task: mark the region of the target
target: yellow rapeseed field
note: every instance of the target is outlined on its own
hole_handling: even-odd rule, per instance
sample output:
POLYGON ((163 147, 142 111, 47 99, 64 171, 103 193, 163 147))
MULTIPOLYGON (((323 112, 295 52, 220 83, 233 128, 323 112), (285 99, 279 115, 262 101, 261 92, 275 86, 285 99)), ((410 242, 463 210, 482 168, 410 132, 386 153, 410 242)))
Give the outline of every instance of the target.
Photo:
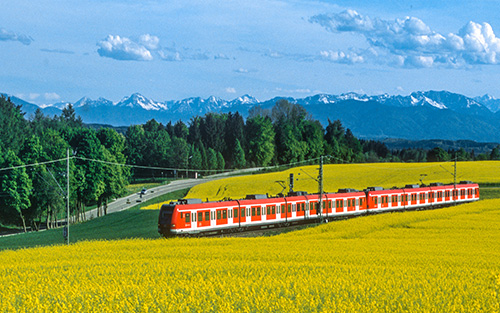
POLYGON ((336 222, 272 237, 250 238, 222 238, 138 240, 83 242, 67 246, 58 246, 0 252, 0 312, 293 312, 500 312, 500 200, 486 200, 471 204, 437 210, 374 215, 336 222))
MULTIPOLYGON (((330 192, 336 191, 340 188, 353 188, 361 190, 369 186, 379 186, 387 188, 395 186, 401 187, 407 184, 418 184, 421 178, 424 183, 438 182, 447 183, 453 182, 453 163, 448 161, 443 163, 387 163, 365 164, 333 164, 324 166, 324 190, 330 192)), ((219 200, 226 197, 241 198, 248 194, 256 194, 267 193, 274 195, 280 192, 283 188, 275 181, 283 181, 288 187, 288 178, 290 173, 294 173, 296 179, 294 190, 306 191, 311 193, 318 191, 318 183, 309 176, 317 178, 319 165, 294 168, 286 171, 248 176, 234 177, 215 181, 196 186, 191 189, 186 198, 197 198, 213 200, 219 200)), ((457 162, 457 181, 464 180, 469 180, 479 183, 500 183, 500 161, 483 161, 479 162, 457 162)))

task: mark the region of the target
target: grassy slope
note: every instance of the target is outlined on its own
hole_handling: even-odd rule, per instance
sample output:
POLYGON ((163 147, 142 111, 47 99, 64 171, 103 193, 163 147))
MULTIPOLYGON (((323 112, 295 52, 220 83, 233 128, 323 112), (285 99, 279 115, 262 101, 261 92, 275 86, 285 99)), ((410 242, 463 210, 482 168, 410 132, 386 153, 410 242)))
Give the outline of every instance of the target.
MULTIPOLYGON (((332 165, 325 166, 325 189, 332 190, 342 187, 351 187, 362 188, 368 185, 380 185, 387 187, 418 182, 421 173, 430 173, 424 181, 430 182, 436 180, 448 181, 451 175, 444 171, 442 167, 450 167, 451 163, 426 163, 404 164, 383 163, 384 164, 332 165), (411 181, 411 176, 417 181, 411 181)), ((158 238, 157 225, 158 210, 140 210, 139 208, 160 202, 185 197, 187 190, 179 192, 168 194, 156 199, 145 202, 135 208, 76 225, 70 227, 70 238, 71 242, 86 240, 114 240, 130 238, 158 238)), ((274 182, 279 179, 286 179, 290 172, 297 173, 303 173, 297 168, 282 172, 234 177, 199 185, 192 189, 186 196, 192 198, 220 198, 225 195, 233 198, 240 197, 252 193, 277 193, 282 189, 274 182)), ((64 243, 61 229, 55 229, 36 233, 32 233, 0 238, 0 249, 12 249, 64 243)), ((459 179, 468 179, 483 183, 491 182, 495 184, 499 184, 498 170, 500 162, 486 161, 488 162, 461 162, 458 166, 459 179)), ((314 193, 317 183, 306 175, 302 174, 297 182, 295 190, 307 190, 314 193)), ((486 187, 481 189, 481 199, 487 199, 500 198, 500 188, 486 187)), ((301 168, 314 176, 317 172, 317 166, 307 166, 301 168)))
MULTIPOLYGON (((72 243, 85 240, 112 240, 132 238, 146 238, 144 239, 158 238, 157 226, 158 210, 141 210, 140 208, 157 202, 184 197, 189 189, 185 189, 176 192, 170 193, 154 199, 145 202, 140 205, 125 211, 114 213, 106 216, 70 226, 70 240, 72 243)), ((61 228, 38 232, 34 232, 5 237, 0 238, 0 250, 5 249, 14 249, 59 244, 65 243, 61 228)))

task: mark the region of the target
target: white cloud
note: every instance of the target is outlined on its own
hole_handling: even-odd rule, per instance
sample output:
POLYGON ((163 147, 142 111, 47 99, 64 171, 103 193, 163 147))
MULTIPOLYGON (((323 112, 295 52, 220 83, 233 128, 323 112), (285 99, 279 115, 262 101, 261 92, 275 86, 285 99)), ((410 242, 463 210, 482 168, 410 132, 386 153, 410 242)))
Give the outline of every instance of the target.
POLYGON ((235 72, 240 73, 249 73, 249 70, 248 69, 240 68, 236 70, 235 71, 235 72))
POLYGON ((151 51, 142 44, 135 42, 128 38, 124 37, 109 35, 106 39, 101 41, 97 44, 99 47, 98 52, 100 56, 112 58, 118 60, 128 60, 145 61, 149 61, 153 59, 151 51))
POLYGON ((339 63, 350 64, 359 63, 363 63, 364 61, 364 57, 354 52, 332 51, 321 51, 320 54, 321 58, 334 62, 339 63))
POLYGON ((224 90, 228 93, 229 93, 233 94, 236 93, 236 89, 232 87, 228 87, 224 90))
POLYGON ((165 61, 182 61, 182 59, 179 52, 172 52, 164 50, 165 51, 160 51, 158 52, 161 59, 165 61))
POLYGON ((144 34, 139 37, 139 44, 150 50, 157 50, 160 48, 159 45, 159 38, 155 36, 153 36, 149 34, 144 34))
POLYGON ((53 93, 45 93, 44 96, 45 100, 50 101, 55 101, 60 99, 61 98, 57 93, 51 92, 53 93))
MULTIPOLYGON (((316 15, 310 18, 310 22, 319 24, 329 31, 334 33, 349 32, 361 35, 365 37, 370 47, 393 56, 385 58, 381 57, 373 59, 380 61, 387 62, 394 65, 416 67, 431 67, 439 64, 443 64, 454 67, 477 64, 500 64, 500 40, 495 34, 491 26, 487 23, 479 24, 471 21, 456 33, 451 33, 445 36, 433 30, 421 20, 415 17, 407 17, 392 21, 364 16, 351 9, 340 13, 316 15)), ((356 54, 342 52, 322 51, 321 56, 332 61, 351 64, 357 61, 366 60, 366 56, 358 55, 361 59, 355 59, 356 54)))
POLYGON ((9 31, 3 28, 0 28, 0 41, 16 41, 20 42, 25 45, 28 45, 32 43, 34 39, 29 36, 15 33, 16 32, 9 31))

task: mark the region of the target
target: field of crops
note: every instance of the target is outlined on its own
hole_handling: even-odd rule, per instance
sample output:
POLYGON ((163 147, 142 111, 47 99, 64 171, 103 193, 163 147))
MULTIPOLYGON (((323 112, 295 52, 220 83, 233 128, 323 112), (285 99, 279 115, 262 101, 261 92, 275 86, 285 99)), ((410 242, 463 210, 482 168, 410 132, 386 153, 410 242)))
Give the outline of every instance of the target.
MULTIPOLYGON (((387 188, 395 186, 401 187, 407 184, 420 184, 420 179, 427 184, 432 182, 453 183, 453 162, 444 163, 388 163, 366 164, 333 164, 324 166, 324 190, 330 192, 336 191, 340 188, 353 188, 361 190, 369 186, 379 186, 387 188)), ((300 170, 296 168, 282 172, 236 177, 211 182, 193 187, 188 194, 186 198, 197 198, 213 200, 219 200, 226 197, 237 198, 243 198, 248 194, 268 193, 274 195, 283 190, 276 181, 283 181, 288 187, 288 178, 290 173, 294 173, 295 181, 295 190, 311 192, 318 192, 318 183, 309 176, 316 178, 318 174, 318 165, 304 167, 300 170)), ((479 162, 457 162, 457 181, 464 180, 469 180, 479 183, 500 183, 500 161, 483 161, 479 162)))
POLYGON ((0 252, 0 312, 50 311, 63 312, 198 312, 202 311, 223 312, 305 312, 312 311, 335 312, 385 312, 389 311, 468 312, 500 312, 500 200, 486 200, 481 202, 432 211, 410 212, 377 215, 342 221, 272 237, 134 240, 83 242, 68 246, 58 246, 0 252))

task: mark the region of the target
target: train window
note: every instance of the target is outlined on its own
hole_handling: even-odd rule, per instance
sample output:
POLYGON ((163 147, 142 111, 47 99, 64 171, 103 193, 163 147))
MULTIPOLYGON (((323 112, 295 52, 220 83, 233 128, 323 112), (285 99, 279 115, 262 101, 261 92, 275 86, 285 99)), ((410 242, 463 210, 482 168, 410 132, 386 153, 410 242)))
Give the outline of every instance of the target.
POLYGON ((243 217, 245 216, 245 208, 241 208, 241 210, 240 214, 241 212, 240 216, 243 217))
POLYGON ((356 206, 359 206, 359 199, 356 199, 356 206))
POLYGON ((271 209, 270 206, 268 206, 266 207, 267 211, 267 215, 268 215, 272 214, 270 213, 271 209))
POLYGON ((363 206, 363 198, 360 198, 359 201, 359 206, 363 206))
POLYGON ((238 210, 236 207, 234 210, 234 218, 237 218, 238 216, 238 210))
POLYGON ((192 221, 195 222, 196 222, 196 213, 192 213, 192 221))
POLYGON ((295 212, 296 210, 296 204, 293 204, 292 207, 292 212, 295 212))
POLYGON ((250 216, 250 208, 247 208, 247 216, 250 216))
POLYGON ((202 221, 202 216, 203 218, 202 212, 198 212, 198 221, 202 222, 200 221, 202 221))
POLYGON ((272 206, 272 214, 275 214, 275 206, 272 206))
POLYGON ((288 212, 291 212, 291 204, 288 204, 288 212))
POLYGON ((191 214, 187 213, 185 215, 185 221, 186 223, 190 223, 190 215, 191 214))
POLYGON ((229 210, 228 212, 229 216, 227 217, 232 218, 232 210, 229 210))
POLYGON ((255 207, 250 208, 252 209, 252 216, 255 216, 255 207))
MULTIPOLYGON (((204 219, 205 221, 209 221, 209 213, 207 210, 205 213, 205 218, 204 219)), ((201 222, 201 219, 200 220, 201 222)))
POLYGON ((475 191, 476 197, 479 193, 479 189, 475 189, 475 191))
POLYGON ((222 213, 222 217, 223 219, 227 219, 227 210, 223 210, 222 213))

